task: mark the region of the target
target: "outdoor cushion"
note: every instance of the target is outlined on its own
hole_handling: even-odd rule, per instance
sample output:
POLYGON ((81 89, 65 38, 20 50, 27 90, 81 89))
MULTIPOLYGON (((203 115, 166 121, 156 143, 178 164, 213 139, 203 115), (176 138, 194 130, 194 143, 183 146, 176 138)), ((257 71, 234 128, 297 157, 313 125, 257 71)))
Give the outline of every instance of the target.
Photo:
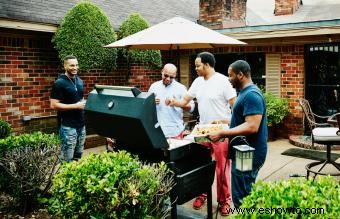
POLYGON ((312 132, 314 139, 315 142, 337 142, 337 140, 340 144, 340 136, 335 133, 339 130, 339 128, 331 127, 324 127, 322 128, 314 128, 312 131, 312 132))

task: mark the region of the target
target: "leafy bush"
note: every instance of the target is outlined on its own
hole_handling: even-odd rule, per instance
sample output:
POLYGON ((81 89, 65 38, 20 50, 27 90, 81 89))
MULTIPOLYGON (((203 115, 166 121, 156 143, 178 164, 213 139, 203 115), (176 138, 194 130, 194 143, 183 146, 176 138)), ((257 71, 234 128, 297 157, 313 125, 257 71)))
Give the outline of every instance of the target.
POLYGON ((293 178, 286 181, 268 182, 258 181, 253 187, 250 195, 245 198, 240 208, 256 209, 252 214, 241 214, 235 215, 235 218, 340 218, 340 207, 339 203, 340 197, 340 183, 333 177, 328 176, 317 178, 317 181, 307 180, 304 178, 293 178), (264 209, 261 215, 259 211, 260 208, 264 209))
POLYGON ((24 134, 17 136, 10 136, 5 139, 0 139, 0 190, 13 198, 13 205, 16 210, 23 214, 30 210, 37 202, 38 195, 45 193, 50 186, 51 176, 57 163, 58 157, 59 140, 57 136, 53 134, 44 134, 40 132, 35 132, 31 134, 24 134))
POLYGON ((102 68, 111 69, 116 67, 117 50, 110 48, 110 49, 102 47, 115 41, 116 41, 116 35, 107 17, 102 10, 92 3, 81 1, 65 15, 64 19, 54 36, 52 41, 59 53, 60 60, 63 60, 64 56, 72 54, 76 56, 79 62, 80 69, 87 70, 98 68, 102 68))
POLYGON ((1 139, 5 138, 9 136, 11 132, 11 127, 9 123, 1 119, 0 120, 0 139, 1 139))
POLYGON ((54 176, 52 190, 52 196, 49 207, 50 211, 55 215, 67 218, 162 218, 168 211, 165 204, 168 199, 169 192, 173 185, 173 180, 172 176, 164 163, 149 165, 142 164, 137 158, 124 151, 114 153, 105 153, 98 155, 93 154, 83 158, 77 162, 66 163, 62 165, 59 172, 54 176))
POLYGON ((288 101, 286 99, 278 97, 274 95, 269 92, 265 92, 264 95, 265 100, 266 102, 267 116, 267 120, 268 126, 273 126, 271 125, 279 124, 283 121, 284 117, 288 115, 289 111, 288 101))
MULTIPOLYGON (((139 50, 125 49, 121 49, 122 53, 125 58, 129 61, 130 60, 135 62, 139 62, 149 64, 154 68, 158 68, 161 67, 162 63, 161 58, 161 54, 159 50, 139 50)), ((122 24, 119 29, 118 34, 119 39, 121 39, 145 29, 149 27, 148 23, 147 22, 140 14, 136 13, 132 13, 126 18, 122 24)))

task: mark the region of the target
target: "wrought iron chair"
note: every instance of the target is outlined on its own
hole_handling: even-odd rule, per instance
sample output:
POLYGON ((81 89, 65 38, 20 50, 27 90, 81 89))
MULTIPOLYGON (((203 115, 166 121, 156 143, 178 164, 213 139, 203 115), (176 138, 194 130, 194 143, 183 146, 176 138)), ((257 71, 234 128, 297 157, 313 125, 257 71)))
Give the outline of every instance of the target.
MULTIPOLYGON (((310 130, 311 132, 314 128, 321 127, 331 127, 332 125, 326 122, 329 118, 329 116, 321 116, 314 113, 313 112, 310 106, 309 101, 303 98, 301 98, 300 100, 299 98, 299 103, 301 106, 305 116, 307 123, 310 130), (325 122, 317 122, 316 119, 323 121, 325 122)), ((313 135, 311 135, 312 143, 311 147, 313 148, 311 149, 315 149, 313 135)))
POLYGON ((308 100, 302 98, 300 99, 299 100, 299 104, 300 104, 302 108, 308 123, 309 128, 312 130, 317 127, 329 127, 332 126, 328 123, 327 122, 327 118, 328 120, 329 116, 321 116, 314 113, 313 112, 311 108, 308 100), (323 123, 318 123, 315 118, 326 121, 323 123))
POLYGON ((310 173, 314 173, 314 180, 317 175, 325 175, 340 176, 340 163, 335 162, 331 158, 331 149, 332 145, 340 145, 340 113, 339 113, 332 115, 328 120, 328 122, 332 121, 333 124, 337 124, 338 127, 317 127, 312 130, 312 137, 314 142, 320 144, 326 145, 326 160, 323 161, 313 162, 306 165, 307 175, 307 180, 308 178, 310 173), (335 167, 338 171, 337 173, 327 173, 321 172, 322 170, 327 164, 329 164, 335 167), (321 165, 321 167, 317 170, 313 170, 312 168, 321 165))
POLYGON ((340 113, 335 114, 331 116, 320 116, 313 113, 308 101, 309 100, 303 99, 299 99, 300 104, 306 117, 309 127, 312 131, 311 135, 312 139, 312 146, 314 149, 314 143, 322 144, 326 146, 326 160, 322 161, 313 162, 306 165, 307 175, 307 179, 310 173, 314 173, 314 180, 317 175, 332 175, 339 176, 340 173, 330 174, 325 173, 321 172, 324 167, 328 164, 333 165, 336 169, 340 171, 340 164, 336 163, 337 162, 331 160, 331 145, 340 145, 340 128, 332 127, 337 123, 338 127, 340 127, 340 113), (320 123, 316 122, 315 118, 319 118, 325 120, 325 123, 320 123), (321 165, 321 167, 317 170, 312 169, 313 167, 321 165))

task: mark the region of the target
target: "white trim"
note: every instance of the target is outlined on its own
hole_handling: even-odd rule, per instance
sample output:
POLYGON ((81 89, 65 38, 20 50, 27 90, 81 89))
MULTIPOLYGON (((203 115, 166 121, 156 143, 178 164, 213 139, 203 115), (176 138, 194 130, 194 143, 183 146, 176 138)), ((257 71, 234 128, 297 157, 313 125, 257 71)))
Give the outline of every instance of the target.
POLYGON ((277 30, 263 31, 241 32, 228 32, 224 33, 224 34, 237 39, 239 40, 256 39, 272 38, 285 37, 307 36, 329 35, 332 34, 340 34, 340 26, 334 26, 330 27, 324 27, 310 28, 288 29, 277 30))
POLYGON ((35 23, 19 21, 8 20, 0 19, 0 27, 7 28, 17 29, 28 30, 46 32, 56 32, 57 28, 57 26, 56 25, 48 24, 35 23))

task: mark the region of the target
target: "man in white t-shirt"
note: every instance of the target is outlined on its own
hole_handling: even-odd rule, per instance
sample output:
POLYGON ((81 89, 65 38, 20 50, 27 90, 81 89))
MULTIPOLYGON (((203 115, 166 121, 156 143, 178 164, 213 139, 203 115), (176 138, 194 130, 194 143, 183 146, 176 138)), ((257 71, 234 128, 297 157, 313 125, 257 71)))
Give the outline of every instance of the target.
MULTIPOLYGON (((233 106, 236 96, 236 92, 230 83, 227 77, 219 73, 215 72, 214 67, 216 62, 213 54, 207 52, 203 52, 199 54, 195 60, 195 68, 199 77, 195 79, 188 91, 188 93, 180 100, 173 98, 169 98, 167 101, 167 105, 179 107, 187 105, 192 99, 196 98, 197 100, 200 119, 200 124, 208 124, 216 121, 225 120, 229 122, 231 117, 231 111, 230 106, 233 106)), ((227 158, 228 141, 227 139, 222 142, 217 142, 205 143, 204 145, 210 147, 212 155, 216 161, 217 202, 219 203, 221 215, 225 216, 229 214, 229 211, 231 199, 231 192, 230 173, 231 169, 230 162, 227 158)), ((193 207, 196 209, 200 209, 203 205, 206 199, 206 194, 202 194, 194 200, 193 207)))

